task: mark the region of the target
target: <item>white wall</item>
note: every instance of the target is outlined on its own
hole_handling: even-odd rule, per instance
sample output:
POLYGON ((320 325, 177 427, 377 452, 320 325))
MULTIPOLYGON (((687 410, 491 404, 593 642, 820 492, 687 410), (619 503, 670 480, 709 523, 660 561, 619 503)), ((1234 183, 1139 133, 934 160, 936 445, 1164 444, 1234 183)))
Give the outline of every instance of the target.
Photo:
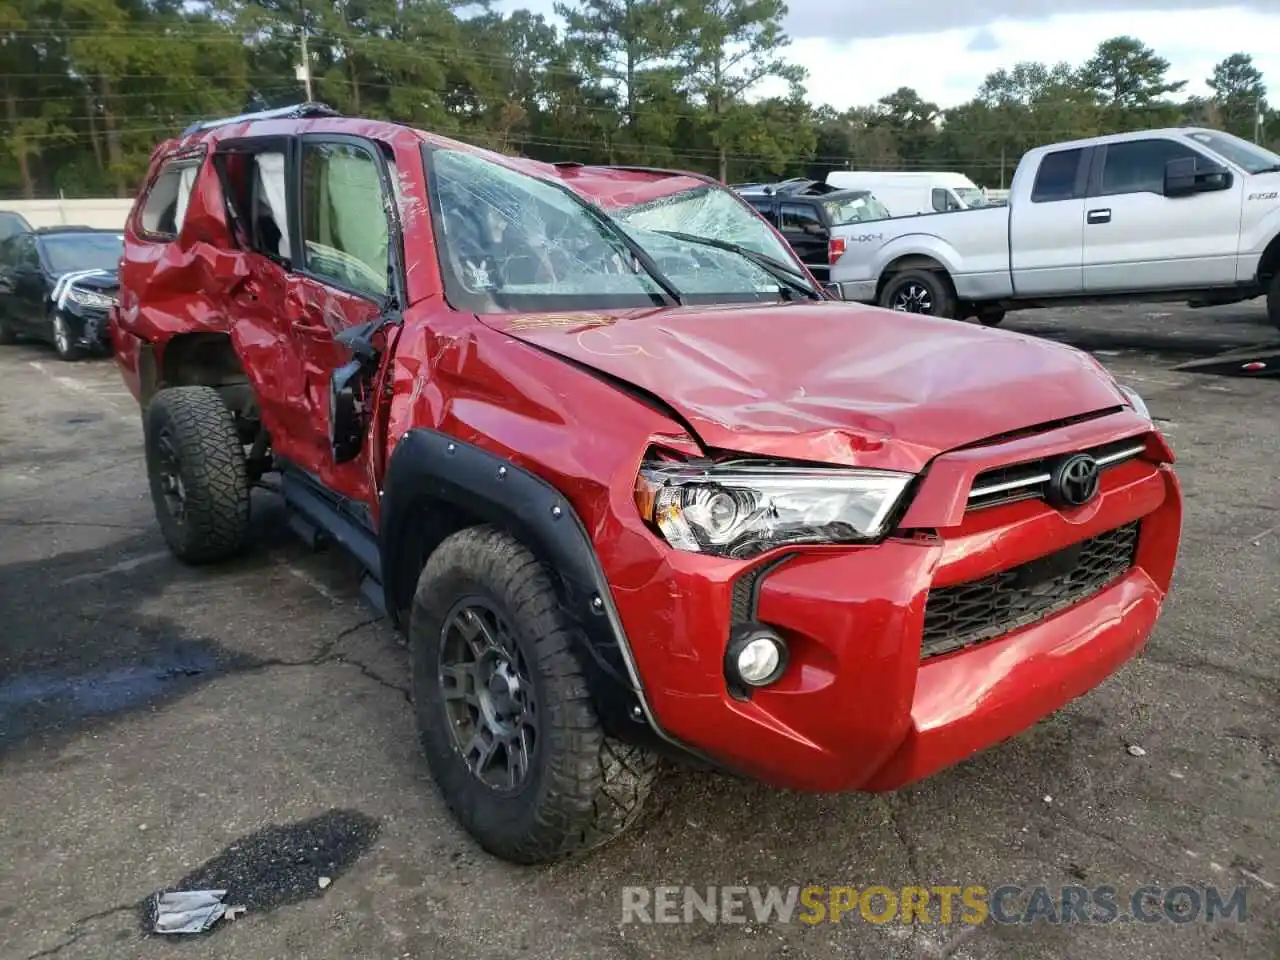
POLYGON ((104 198, 98 199, 36 200, 0 201, 0 210, 11 211, 22 214, 33 227, 68 225, 78 225, 109 229, 122 229, 132 205, 133 199, 104 198))

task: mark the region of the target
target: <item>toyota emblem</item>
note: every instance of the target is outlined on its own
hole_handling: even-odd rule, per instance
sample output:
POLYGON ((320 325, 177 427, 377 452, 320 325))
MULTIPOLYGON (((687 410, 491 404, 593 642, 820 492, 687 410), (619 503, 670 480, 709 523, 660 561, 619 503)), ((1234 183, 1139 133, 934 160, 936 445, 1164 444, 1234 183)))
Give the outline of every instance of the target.
POLYGON ((1097 461, 1087 454, 1077 454, 1063 459, 1052 472, 1048 487, 1048 499, 1057 507, 1077 507, 1085 505, 1097 495, 1100 487, 1100 471, 1097 461))

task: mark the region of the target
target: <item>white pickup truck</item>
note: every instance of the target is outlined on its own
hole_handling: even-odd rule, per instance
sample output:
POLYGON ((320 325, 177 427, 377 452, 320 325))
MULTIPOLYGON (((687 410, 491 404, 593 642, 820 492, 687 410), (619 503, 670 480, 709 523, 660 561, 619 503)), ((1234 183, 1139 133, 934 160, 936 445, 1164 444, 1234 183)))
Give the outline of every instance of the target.
POLYGON ((1171 128, 1100 137, 1034 148, 1023 156, 1013 177, 1007 205, 900 217, 837 229, 830 240, 831 283, 843 298, 893 309, 998 324, 1007 310, 1103 300, 1185 301, 1197 306, 1231 303, 1266 295, 1269 320, 1280 326, 1280 156, 1237 137, 1205 128, 1171 128))

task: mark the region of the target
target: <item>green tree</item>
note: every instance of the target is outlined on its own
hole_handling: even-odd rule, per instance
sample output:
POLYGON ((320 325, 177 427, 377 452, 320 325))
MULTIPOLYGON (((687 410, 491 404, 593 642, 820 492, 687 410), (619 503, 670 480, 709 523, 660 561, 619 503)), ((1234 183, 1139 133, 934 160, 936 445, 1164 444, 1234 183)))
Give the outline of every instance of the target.
POLYGON ((1219 112, 1220 123, 1230 132, 1249 138, 1254 137, 1256 118, 1263 113, 1267 90, 1262 73, 1254 64, 1252 56, 1245 53, 1235 53, 1216 64, 1207 83, 1213 94, 1212 99, 1219 112))
POLYGON ((781 25, 788 9, 782 0, 683 0, 677 27, 680 43, 679 55, 685 88, 706 109, 708 130, 717 158, 718 177, 723 181, 728 178, 728 152, 737 147, 742 135, 740 104, 766 79, 779 78, 791 84, 793 99, 803 97, 801 86, 807 73, 802 67, 787 62, 782 55, 790 42, 781 25))
POLYGON ((1148 128, 1165 125, 1176 121, 1178 107, 1166 99, 1168 95, 1182 90, 1188 81, 1172 81, 1168 79, 1169 61, 1134 37, 1121 36, 1102 41, 1094 55, 1081 67, 1080 80, 1083 86, 1093 92, 1111 129, 1148 128))
POLYGON ((633 120, 644 72, 668 64, 676 49, 677 35, 675 27, 678 0, 577 0, 576 4, 556 3, 555 10, 566 22, 566 43, 586 76, 602 81, 617 92, 629 122, 633 120))

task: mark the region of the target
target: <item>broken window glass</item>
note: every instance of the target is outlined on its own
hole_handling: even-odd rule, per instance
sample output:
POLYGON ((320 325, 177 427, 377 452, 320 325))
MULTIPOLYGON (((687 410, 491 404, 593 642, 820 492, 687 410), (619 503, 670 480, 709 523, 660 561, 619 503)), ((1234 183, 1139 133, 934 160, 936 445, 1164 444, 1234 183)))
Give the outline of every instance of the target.
MULTIPOLYGON (((696 233, 706 220, 740 230, 732 239, 743 243, 754 226, 758 231, 747 246, 787 262, 795 262, 785 247, 760 220, 729 195, 725 198, 737 211, 722 209, 723 200, 693 198, 692 207, 670 202, 623 211, 624 219, 614 220, 566 188, 468 152, 441 148, 430 152, 430 187, 437 209, 433 222, 448 296, 453 306, 479 313, 642 307, 668 304, 663 287, 627 242, 628 237, 643 250, 685 303, 777 301, 783 292, 776 278, 741 255, 664 235, 657 230, 696 233)), ((677 196, 688 200, 693 191, 677 196)))

